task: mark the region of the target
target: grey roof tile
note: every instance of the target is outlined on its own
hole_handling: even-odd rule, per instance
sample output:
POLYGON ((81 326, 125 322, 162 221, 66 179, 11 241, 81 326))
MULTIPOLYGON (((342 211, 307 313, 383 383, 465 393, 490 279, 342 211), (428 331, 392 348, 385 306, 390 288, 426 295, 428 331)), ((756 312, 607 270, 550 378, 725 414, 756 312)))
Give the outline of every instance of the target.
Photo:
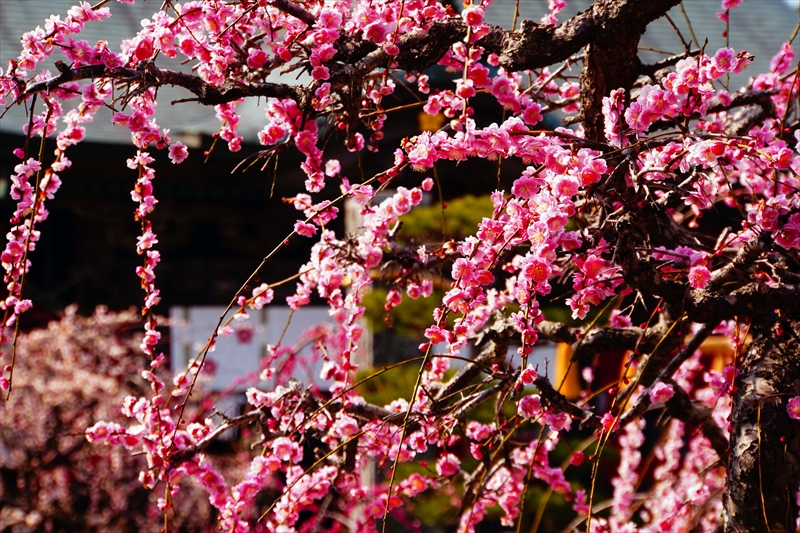
MULTIPOLYGON (((62 21, 71 6, 77 4, 77 0, 1 0, 0 5, 0 56, 4 69, 9 58, 18 56, 21 50, 20 38, 22 33, 43 25, 45 20, 53 13, 60 14, 62 21)), ((138 1, 134 4, 108 3, 112 17, 106 21, 88 23, 79 38, 91 43, 101 40, 108 41, 110 49, 118 52, 121 40, 129 38, 141 29, 141 20, 150 17, 161 6, 161 0, 151 0, 146 2, 138 1)), ((156 113, 157 121, 162 128, 173 128, 172 133, 213 133, 219 129, 219 122, 215 117, 213 109, 193 103, 170 105, 171 101, 188 96, 185 90, 167 86, 160 89, 159 106, 156 113)), ((99 111, 93 124, 87 126, 87 140, 101 142, 130 143, 130 134, 124 129, 110 123, 111 111, 105 109, 99 111)), ((16 105, 0 122, 0 131, 19 132, 22 125, 26 123, 25 110, 16 105)), ((186 71, 187 67, 181 65, 179 60, 162 57, 157 60, 160 67, 186 71)), ((56 52, 42 66, 54 71, 53 62, 57 59, 65 59, 61 52, 56 52)))

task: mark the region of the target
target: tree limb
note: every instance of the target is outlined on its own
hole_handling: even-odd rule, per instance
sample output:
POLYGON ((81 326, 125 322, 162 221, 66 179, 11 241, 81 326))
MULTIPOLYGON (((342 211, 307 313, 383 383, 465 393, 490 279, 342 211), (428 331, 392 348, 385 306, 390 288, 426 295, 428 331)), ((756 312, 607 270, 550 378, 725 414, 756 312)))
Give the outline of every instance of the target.
POLYGON ((598 429, 602 428, 602 420, 593 412, 576 405, 571 402, 564 396, 553 388, 547 377, 539 376, 534 382, 541 396, 547 400, 551 406, 555 407, 557 411, 568 413, 573 418, 579 421, 581 427, 589 427, 593 429, 598 429))
POLYGON ((29 83, 20 97, 20 100, 32 94, 54 90, 69 82, 91 79, 104 79, 117 81, 130 85, 137 85, 143 88, 167 85, 179 86, 188 90, 194 94, 198 103, 205 105, 219 105, 246 97, 271 97, 296 100, 302 107, 305 103, 310 90, 301 87, 269 82, 257 83, 230 83, 223 86, 215 86, 194 75, 166 69, 160 69, 152 63, 144 63, 136 68, 108 68, 101 64, 74 68, 70 68, 59 61, 58 67, 61 73, 57 76, 39 82, 29 83))
POLYGON ((723 463, 727 463, 729 443, 724 433, 711 416, 711 409, 698 407, 693 404, 687 392, 673 381, 668 379, 668 384, 672 385, 674 394, 672 398, 665 403, 667 413, 672 417, 682 421, 691 426, 698 426, 723 463))
MULTIPOLYGON (((635 405, 624 414, 620 419, 620 424, 623 426, 632 421, 638 418, 650 407, 652 400, 649 393, 658 382, 662 382, 666 383, 671 380, 674 373, 700 346, 716 327, 718 323, 713 324, 705 324, 694 336, 680 352, 667 364, 651 384, 643 384, 646 388, 635 405)), ((622 391, 623 395, 632 393, 632 387, 640 385, 638 381, 634 381, 632 385, 627 389, 622 391)))
POLYGON ((300 5, 289 0, 268 0, 267 5, 274 7, 280 11, 294 17, 303 22, 308 26, 314 26, 316 19, 313 14, 300 5))

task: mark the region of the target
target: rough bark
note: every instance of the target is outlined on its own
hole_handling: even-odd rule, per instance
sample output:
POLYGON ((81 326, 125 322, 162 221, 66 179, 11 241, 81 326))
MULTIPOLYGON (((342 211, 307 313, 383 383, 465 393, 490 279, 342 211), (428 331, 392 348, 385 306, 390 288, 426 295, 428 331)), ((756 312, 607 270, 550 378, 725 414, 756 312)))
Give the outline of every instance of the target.
POLYGON ((780 316, 776 313, 755 317, 751 331, 755 338, 740 365, 741 373, 737 378, 731 417, 732 426, 727 489, 724 501, 724 533, 789 533, 795 531, 798 512, 796 495, 800 481, 800 425, 789 418, 786 406, 788 398, 797 395, 800 384, 800 314, 780 316))
POLYGON ((613 90, 620 87, 628 89, 635 81, 637 76, 636 64, 639 35, 623 35, 618 38, 601 43, 590 43, 586 48, 586 57, 581 77, 581 104, 583 111, 584 125, 587 138, 597 141, 604 141, 604 117, 602 111, 602 99, 608 95, 613 90))
POLYGON ((587 12, 592 14, 592 20, 598 21, 593 29, 593 35, 586 47, 586 57, 581 78, 581 101, 586 137, 591 140, 604 141, 604 118, 602 112, 602 99, 615 89, 624 88, 627 92, 634 83, 639 73, 638 43, 648 24, 661 16, 680 2, 673 0, 663 0, 655 2, 642 2, 632 6, 629 2, 608 0, 604 2, 595 2, 587 12))

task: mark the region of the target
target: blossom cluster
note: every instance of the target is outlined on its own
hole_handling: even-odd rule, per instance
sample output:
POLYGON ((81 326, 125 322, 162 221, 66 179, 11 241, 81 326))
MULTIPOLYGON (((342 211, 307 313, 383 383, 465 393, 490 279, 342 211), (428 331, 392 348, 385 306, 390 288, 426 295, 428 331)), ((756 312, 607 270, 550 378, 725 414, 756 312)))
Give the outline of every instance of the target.
MULTIPOLYGON (((386 515, 402 516, 404 507, 428 491, 449 495, 453 507, 461 507, 459 531, 472 531, 498 507, 504 528, 519 522, 531 479, 570 500, 577 516, 591 522, 591 531, 672 531, 716 527, 725 475, 708 437, 672 419, 652 463, 653 497, 642 502, 637 488, 650 467, 642 458, 647 426, 644 418, 620 424, 628 406, 647 401, 659 409, 684 394, 707 410, 709 420, 726 429, 739 369, 733 364, 703 374, 699 353, 689 354, 670 380, 630 385, 626 370, 608 390, 613 402, 593 401, 590 378, 579 403, 571 403, 529 359, 544 330, 545 304, 562 298, 575 320, 592 329, 612 304, 630 303, 610 312, 610 327, 639 337, 626 362, 635 370, 644 359, 639 349, 652 320, 667 308, 635 284, 679 287, 690 300, 727 281, 729 265, 763 235, 772 235, 777 253, 800 251, 800 130, 785 127, 798 93, 793 47, 787 43, 772 62, 771 72, 757 76, 749 88, 767 93, 774 115, 731 135, 737 96, 718 88, 720 79, 745 69, 752 56, 729 48, 687 56, 631 92, 616 89, 603 99, 604 139, 589 139, 581 127, 534 131, 553 110, 577 117, 580 86, 563 68, 512 72, 480 44, 492 30, 485 22, 486 2, 470 4, 457 16, 435 0, 314 1, 303 3, 251 0, 234 3, 195 0, 168 3, 115 53, 104 40, 93 45, 78 39, 85 24, 109 17, 112 11, 83 3, 22 37, 23 52, 0 77, 0 103, 30 98, 27 89, 45 81, 45 110, 31 115, 27 136, 56 136, 56 158, 49 167, 20 148, 9 195, 17 202, 2 259, 9 296, 0 303, 7 333, 31 303, 22 292, 47 202, 58 192, 61 172, 71 164, 63 152, 86 137, 84 125, 105 105, 114 108, 111 122, 129 131, 136 153, 126 163, 137 174, 131 195, 141 230, 135 248, 144 261, 135 271, 144 291, 144 333, 138 348, 150 361, 140 372, 150 391, 125 397, 122 411, 130 422, 87 420, 86 439, 145 455, 140 480, 144 487, 167 486, 159 507, 167 514, 185 476, 204 489, 224 531, 297 530, 374 530, 386 515), (267 158, 291 147, 301 154, 305 182, 289 201, 300 214, 288 239, 314 239, 309 257, 286 304, 295 310, 319 298, 326 303, 335 326, 312 328, 304 339, 322 361, 327 389, 306 388, 289 378, 301 352, 297 346, 269 346, 260 378, 264 383, 247 389, 245 422, 260 425, 245 473, 235 482, 202 450, 235 424, 187 414, 189 399, 217 337, 237 331, 223 317, 200 354, 170 381, 163 376, 156 309, 162 296, 154 281, 161 257, 151 215, 157 206, 153 150, 165 150, 174 164, 188 159, 188 150, 157 123, 157 88, 119 78, 119 71, 149 73, 162 55, 187 61, 204 95, 234 93, 237 100, 212 99, 220 128, 217 134, 233 153, 241 149, 239 93, 271 86, 268 76, 278 69, 308 71, 309 86, 265 99, 265 126, 256 136, 267 158), (402 264, 387 293, 384 309, 389 312, 405 298, 430 298, 436 278, 442 291, 420 346, 422 367, 410 396, 371 406, 355 386, 359 357, 365 351, 364 296, 392 261, 402 264), (521 172, 491 194, 492 209, 464 239, 407 249, 396 242, 398 224, 433 190, 437 162, 462 162, 470 158, 520 163, 521 172), (442 119, 440 128, 403 138, 383 172, 354 184, 344 161, 326 154, 328 141, 338 135, 359 160, 369 150, 380 153, 390 102, 399 85, 417 94, 423 114, 442 119), (572 472, 584 462, 584 449, 572 450, 568 437, 590 422, 598 440, 597 463, 609 441, 620 450, 608 516, 591 517, 592 494, 571 485, 572 472), (427 72, 393 72, 405 35, 423 34, 439 22, 455 20, 469 29, 437 61, 457 77, 440 86, 427 72), (450 392, 450 361, 493 327, 505 324, 512 341, 480 368, 482 379, 450 392), (62 49, 72 68, 103 67, 90 81, 54 84, 51 72, 34 70, 58 49, 62 49), (722 206, 739 211, 741 222, 710 240, 691 234, 722 206), (357 205, 362 227, 353 235, 337 235, 334 229, 343 198, 357 205), (473 103, 480 92, 503 108, 502 118, 488 125, 477 119, 473 103), (492 394, 498 398, 494 422, 479 422, 478 408, 492 394), (252 516, 259 492, 279 491, 262 517, 252 516), (346 65, 347 41, 366 50, 356 66, 346 65), (387 472, 386 480, 368 484, 359 474, 374 466, 387 472), (390 66, 358 77, 353 73, 386 56, 390 66), (400 479, 397 464, 413 460, 424 469, 400 479), (655 241, 630 244, 639 223, 655 241), (556 466, 556 457, 568 448, 570 465, 556 466), (63 113, 62 101, 81 98, 76 108, 63 113), (340 200, 323 199, 324 191, 339 187, 340 200), (636 330, 630 317, 653 314, 636 330), (451 490, 454 482, 464 482, 465 491, 451 490), (616 396, 628 384, 627 399, 616 396)), ((264 283, 232 297, 233 321, 274 302, 274 284, 264 283)), ((554 25, 566 2, 552 0, 543 24, 554 25)), ((744 341, 737 328, 725 324, 722 332, 739 349, 744 341)), ((761 270, 751 278, 772 287, 778 274, 761 270)), ((797 396, 785 404, 790 419, 800 417, 797 396)), ((559 329, 580 347, 584 334, 559 329)), ((738 2, 726 1, 726 15, 738 2)))

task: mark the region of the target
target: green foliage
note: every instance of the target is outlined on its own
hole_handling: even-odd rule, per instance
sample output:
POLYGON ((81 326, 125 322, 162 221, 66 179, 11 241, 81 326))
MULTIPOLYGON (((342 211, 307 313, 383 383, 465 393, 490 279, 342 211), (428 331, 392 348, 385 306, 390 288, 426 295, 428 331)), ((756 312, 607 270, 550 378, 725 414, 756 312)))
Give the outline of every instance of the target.
MULTIPOLYGON (((394 333, 401 336, 422 338, 425 329, 430 326, 432 314, 437 303, 441 302, 442 295, 441 291, 435 290, 429 298, 412 299, 405 294, 402 301, 395 309, 387 313, 384 308, 388 290, 381 287, 373 287, 371 291, 365 294, 362 304, 366 309, 365 315, 373 332, 378 333, 388 327, 392 328, 394 333)), ((454 316, 449 316, 447 321, 448 327, 452 326, 455 320, 454 316)))
POLYGON ((405 295, 401 304, 389 314, 384 309, 388 289, 376 287, 365 295, 362 303, 366 309, 366 316, 373 332, 377 333, 382 331, 388 326, 394 329, 395 334, 412 337, 421 337, 424 329, 430 325, 432 313, 437 302, 441 301, 441 294, 436 291, 428 298, 421 298, 414 300, 405 295))
POLYGON ((445 203, 445 210, 440 203, 429 207, 418 207, 402 217, 402 226, 398 235, 398 240, 401 244, 442 242, 451 239, 460 240, 473 233, 482 218, 492 216, 493 206, 489 196, 476 197, 468 195, 445 203))
MULTIPOLYGON (((363 383, 356 390, 366 401, 375 405, 383 406, 401 397, 407 399, 415 384, 421 361, 412 361, 389 370, 363 383)), ((375 369, 369 368, 358 372, 355 380, 359 381, 374 373, 375 369)))

